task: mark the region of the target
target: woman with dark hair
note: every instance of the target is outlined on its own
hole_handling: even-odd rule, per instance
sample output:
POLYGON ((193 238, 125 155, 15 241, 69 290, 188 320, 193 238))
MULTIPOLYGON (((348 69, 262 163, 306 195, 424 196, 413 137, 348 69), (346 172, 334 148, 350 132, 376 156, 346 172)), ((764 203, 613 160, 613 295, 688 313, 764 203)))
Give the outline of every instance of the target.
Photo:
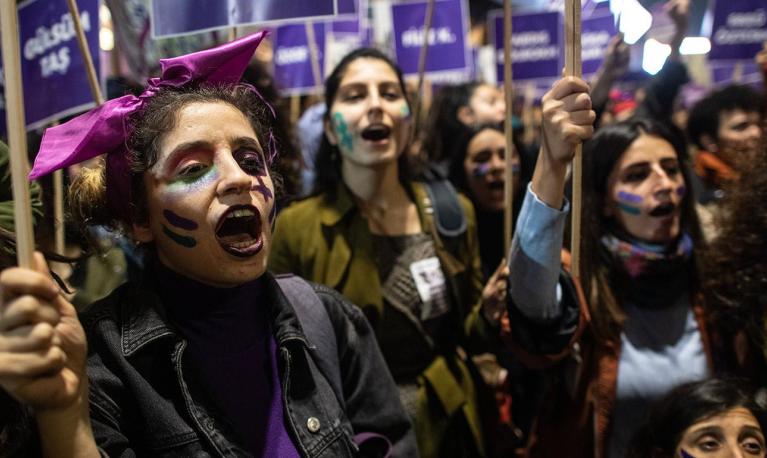
POLYGON ((0 387, 31 409, 38 432, 30 445, 46 456, 202 456, 311 457, 416 455, 414 436, 370 328, 360 312, 334 291, 293 278, 275 278, 265 270, 271 243, 276 191, 270 168, 277 152, 271 133, 272 111, 252 86, 236 83, 265 33, 257 33, 213 49, 162 61, 162 77, 152 79, 141 97, 124 96, 46 132, 31 178, 107 152, 106 167, 81 174, 70 190, 70 207, 79 222, 122 228, 144 247, 148 257, 142 279, 122 286, 78 316, 49 278, 43 259, 36 255, 34 269, 11 268, 0 274, 0 387))
MULTIPOLYGON (((478 237, 480 241, 480 255, 484 278, 489 278, 498 267, 503 257, 504 227, 504 203, 506 140, 501 124, 481 124, 473 128, 463 127, 453 136, 458 138, 450 148, 448 178, 453 185, 470 199, 476 211, 478 237)), ((511 156, 514 192, 517 196, 523 187, 521 170, 522 166, 516 142, 511 156)), ((522 199, 516 199, 514 208, 515 217, 521 207, 522 199)))
POLYGON ((754 393, 745 388, 743 380, 714 378, 704 381, 684 384, 675 388, 652 406, 647 417, 634 436, 627 458, 702 458, 706 457, 727 458, 763 458, 766 450, 764 431, 767 426, 767 411, 756 402, 754 393))
POLYGON ((465 231, 446 236, 437 229, 434 204, 424 184, 409 180, 410 172, 405 165, 411 120, 410 107, 400 69, 387 57, 375 49, 359 49, 344 57, 326 80, 325 136, 317 158, 318 195, 287 208, 279 216, 269 267, 275 272, 293 272, 338 290, 360 307, 374 327, 379 344, 400 391, 400 396, 415 423, 420 453, 426 457, 488 456, 493 443, 487 424, 492 421, 493 401, 469 357, 486 349, 499 313, 503 308, 501 275, 496 275, 483 291, 474 214, 470 201, 460 196, 460 208, 467 220, 465 231))
MULTIPOLYGON (((573 152, 550 158, 543 152, 520 214, 511 259, 509 323, 514 344, 539 357, 534 362, 548 365, 556 375, 538 419, 537 440, 531 447, 532 456, 555 456, 563 450, 573 450, 572 456, 622 457, 649 403, 679 384, 705 378, 715 371, 709 330, 703 314, 697 251, 701 237, 687 184, 689 180, 684 146, 662 124, 648 119, 628 121, 604 127, 583 148, 583 212, 581 278, 573 279, 560 271, 560 258, 567 207, 564 197, 566 168, 573 152)), ((544 100, 544 116, 550 116, 551 91, 544 100)), ((544 146, 557 137, 544 129, 544 146)))
POLYGON ((485 124, 493 124, 502 125, 505 118, 505 101, 500 90, 492 85, 475 81, 454 85, 448 85, 441 88, 437 93, 430 107, 424 131, 422 140, 421 151, 431 163, 444 166, 450 162, 452 147, 455 143, 456 131, 485 124))

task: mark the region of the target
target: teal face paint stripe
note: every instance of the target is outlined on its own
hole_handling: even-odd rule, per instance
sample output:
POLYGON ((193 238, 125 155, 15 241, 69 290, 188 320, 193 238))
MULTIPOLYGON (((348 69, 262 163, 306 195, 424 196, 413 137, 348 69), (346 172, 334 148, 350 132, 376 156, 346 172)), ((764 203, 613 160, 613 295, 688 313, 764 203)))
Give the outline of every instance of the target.
POLYGON ((619 208, 626 213, 634 215, 638 215, 640 214, 640 210, 639 209, 623 203, 619 202, 617 204, 618 208, 619 208))
POLYGON ((162 227, 165 235, 178 244, 184 247, 189 248, 196 246, 196 241, 194 238, 180 235, 175 233, 167 228, 164 224, 162 227))
POLYGON ((334 124, 336 128, 336 131, 339 136, 339 143, 347 149, 347 151, 352 151, 353 145, 352 137, 349 131, 342 114, 340 112, 336 112, 333 116, 334 124))

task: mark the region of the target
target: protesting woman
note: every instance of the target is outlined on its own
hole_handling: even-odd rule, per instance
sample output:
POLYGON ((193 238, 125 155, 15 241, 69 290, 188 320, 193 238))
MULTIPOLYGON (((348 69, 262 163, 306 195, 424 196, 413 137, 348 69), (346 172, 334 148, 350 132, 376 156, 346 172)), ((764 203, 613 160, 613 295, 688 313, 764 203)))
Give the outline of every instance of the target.
POLYGON ((558 456, 567 449, 569 456, 593 456, 622 457, 649 403, 681 383, 704 378, 713 372, 712 352, 700 302, 695 248, 700 235, 687 186, 689 174, 685 167, 685 148, 662 125, 651 120, 634 120, 605 127, 584 147, 584 210, 582 278, 574 280, 560 270, 560 252, 568 204, 564 200, 565 174, 577 141, 589 137, 593 112, 581 81, 565 79, 557 83, 544 99, 544 141, 534 176, 521 212, 511 255, 509 326, 511 346, 527 351, 528 363, 551 367, 553 383, 540 412, 530 449, 532 456, 558 456), (561 116, 561 105, 574 109, 570 116, 561 116), (579 279, 586 295, 580 293, 579 279))
POLYGON ((140 97, 124 96, 47 132, 32 172, 32 178, 106 152, 106 171, 86 173, 70 189, 73 213, 85 224, 109 224, 127 230, 149 255, 142 280, 121 287, 78 317, 46 274, 44 262, 38 256, 34 269, 10 268, 0 275, 3 297, 0 331, 0 384, 9 394, 32 409, 39 432, 39 441, 44 455, 91 456, 199 456, 356 457, 358 448, 372 447, 375 457, 391 451, 398 456, 416 456, 411 429, 368 324, 358 310, 330 289, 309 285, 298 278, 278 279, 265 272, 274 215, 275 188, 269 168, 278 150, 270 133, 271 109, 250 86, 236 84, 264 34, 258 33, 214 49, 162 61, 163 70, 140 97))
POLYGON ((483 294, 474 213, 470 203, 461 196, 459 210, 465 217, 465 228, 450 235, 438 230, 435 213, 440 211, 424 184, 410 181, 404 164, 411 120, 410 107, 400 69, 378 50, 359 49, 346 56, 326 79, 326 101, 325 136, 317 159, 319 194, 285 209, 279 216, 269 268, 277 272, 293 272, 337 289, 362 309, 374 328, 383 353, 398 386, 402 400, 415 423, 420 452, 424 457, 487 456, 490 439, 488 425, 495 407, 469 356, 485 349, 483 335, 490 335, 502 307, 503 280, 498 269, 483 294))

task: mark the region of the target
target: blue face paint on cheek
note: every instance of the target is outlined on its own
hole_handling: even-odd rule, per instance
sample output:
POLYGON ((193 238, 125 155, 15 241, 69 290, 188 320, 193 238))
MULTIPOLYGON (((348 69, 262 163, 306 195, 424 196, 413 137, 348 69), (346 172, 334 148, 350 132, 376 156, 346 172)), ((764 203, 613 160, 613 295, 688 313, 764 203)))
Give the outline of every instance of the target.
POLYGON ((197 223, 191 220, 182 217, 171 211, 172 210, 165 209, 163 211, 163 215, 168 222, 172 225, 179 228, 190 231, 198 229, 197 223))
POLYGON ((162 225, 163 233, 170 239, 179 245, 186 248, 193 248, 197 243, 195 239, 191 237, 183 236, 174 232, 169 229, 164 225, 162 225))
POLYGON ((619 201, 616 203, 618 208, 625 213, 633 215, 638 215, 642 212, 640 209, 630 204, 637 204, 642 202, 643 198, 638 195, 622 191, 618 191, 618 197, 619 201))
POLYGON ((339 138, 339 145, 344 147, 348 151, 353 151, 353 142, 351 134, 345 121, 342 114, 340 112, 336 112, 333 116, 333 120, 335 128, 336 133, 339 138))

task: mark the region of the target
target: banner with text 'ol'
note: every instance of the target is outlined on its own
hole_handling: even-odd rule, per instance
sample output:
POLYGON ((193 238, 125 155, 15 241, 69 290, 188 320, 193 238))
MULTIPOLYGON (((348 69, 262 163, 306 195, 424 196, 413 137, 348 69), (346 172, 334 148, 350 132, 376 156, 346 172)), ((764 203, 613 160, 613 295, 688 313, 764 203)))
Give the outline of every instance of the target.
POLYGON ((392 5, 392 17, 396 59, 405 76, 414 76, 418 75, 419 58, 425 34, 429 45, 425 67, 425 73, 432 82, 460 82, 469 79, 473 65, 471 51, 465 42, 468 30, 468 12, 464 0, 435 0, 430 31, 424 32, 424 21, 428 2, 424 1, 409 2, 392 5))
POLYGON ((284 95, 304 94, 312 92, 324 82, 325 23, 320 22, 313 25, 315 43, 318 54, 317 59, 320 69, 320 80, 316 82, 313 71, 311 51, 307 34, 307 28, 305 24, 288 24, 277 27, 273 37, 273 51, 274 77, 278 87, 284 95))
MULTIPOLYGON (((20 49, 25 112, 25 123, 28 130, 42 127, 54 120, 89 109, 95 105, 89 86, 84 60, 78 45, 73 22, 65 1, 29 0, 19 4, 18 12, 20 36, 20 49)), ((99 0, 78 0, 80 18, 94 63, 95 69, 99 69, 99 0)), ((3 130, 6 125, 3 118, 3 130)))
MULTIPOLYGON (((264 24, 313 18, 312 19, 330 18, 338 13, 337 0, 221 0, 217 1, 205 0, 153 0, 151 20, 152 24, 152 34, 154 38, 174 36, 228 27, 255 24, 264 24)), ((346 0, 343 5, 346 10, 353 7, 346 0)))
POLYGON ((715 4, 711 41, 711 50, 708 56, 709 60, 753 60, 754 56, 762 49, 762 45, 767 39, 767 2, 763 0, 717 0, 715 4))
MULTIPOLYGON (((540 13, 512 15, 512 67, 513 81, 550 78, 556 78, 561 75, 563 65, 562 26, 561 16, 559 12, 544 12, 540 13)), ((502 11, 492 13, 490 17, 496 52, 498 81, 503 81, 504 69, 504 40, 503 15, 502 11)))

